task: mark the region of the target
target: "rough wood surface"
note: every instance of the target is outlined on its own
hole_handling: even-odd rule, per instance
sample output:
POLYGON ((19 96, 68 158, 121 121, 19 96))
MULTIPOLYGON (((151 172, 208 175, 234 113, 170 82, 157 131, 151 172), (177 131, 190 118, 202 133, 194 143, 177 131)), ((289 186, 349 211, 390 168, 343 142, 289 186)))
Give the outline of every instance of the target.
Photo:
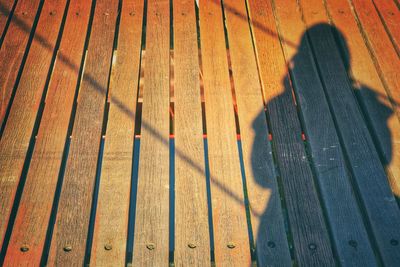
POLYGON ((200 15, 200 30, 204 91, 209 163, 211 184, 211 199, 213 222, 215 258, 216 266, 248 266, 251 261, 243 192, 243 188, 236 135, 233 105, 228 66, 226 47, 224 36, 223 20, 220 2, 208 1, 201 1, 199 9, 200 15), (234 248, 229 248, 228 245, 234 245, 234 248))
POLYGON ((400 54, 400 12, 399 8, 394 1, 388 0, 374 0, 373 2, 387 30, 390 35, 392 41, 398 54, 400 54))
MULTIPOLYGON (((400 117, 400 93, 400 72, 396 71, 400 68, 400 59, 384 27, 381 23, 377 23, 380 19, 378 14, 371 1, 357 0, 350 0, 353 4, 352 9, 357 18, 371 50, 375 58, 376 63, 382 74, 383 78, 386 83, 389 90, 389 93, 395 102, 397 103, 396 108, 397 115, 400 117)), ((349 4, 343 4, 344 7, 349 4)))
POLYGON ((16 1, 10 0, 0 0, 0 46, 1 48, 2 36, 3 38, 5 28, 13 7, 15 2, 16 1))
MULTIPOLYGON (((350 64, 348 69, 356 94, 362 102, 361 105, 370 124, 370 129, 373 133, 378 150, 380 152, 381 160, 386 168, 390 184, 393 192, 398 199, 400 198, 400 123, 396 114, 396 110, 388 95, 371 58, 367 48, 346 0, 338 0, 336 1, 327 1, 326 5, 333 25, 335 25, 339 34, 343 36, 341 44, 343 48, 345 60, 350 64)), ((399 106, 399 103, 394 104, 399 106)))
MULTIPOLYGON (((49 71, 58 34, 66 5, 66 1, 47 1, 42 10, 43 13, 39 21, 26 63, 27 64, 22 74, 8 119, 7 123, 0 141, 0 218, 0 244, 2 244, 10 213, 13 203, 16 191, 22 172, 23 167, 32 135, 35 122, 49 71), (45 47, 41 39, 46 40, 47 44, 45 47)), ((1 51, 6 50, 4 46, 1 51)))
MULTIPOLYGON (((20 0, 17 4, 8 28, 8 32, 2 41, 0 52, 0 88, 1 92, 0 99, 0 125, 2 125, 4 120, 5 115, 14 87, 20 68, 21 64, 32 28, 36 15, 37 10, 39 6, 40 0, 20 0)), ((52 45, 48 42, 47 37, 36 35, 36 43, 42 41, 49 49, 52 45)))
POLYGON ((123 1, 119 29, 117 50, 114 55, 115 59, 112 67, 109 94, 109 100, 110 104, 104 149, 94 232, 94 240, 92 248, 91 263, 95 266, 123 266, 125 262, 127 238, 132 171, 135 119, 140 61, 143 11, 144 0, 131 0, 123 1))
MULTIPOLYGON (((273 160, 271 145, 268 139, 268 130, 263 100, 263 95, 252 42, 245 1, 226 0, 224 4, 228 34, 230 57, 232 61, 232 70, 237 106, 244 165, 251 216, 251 222, 257 254, 257 261, 260 266, 287 266, 291 265, 290 253, 286 235, 277 183, 277 176, 273 160)), ((263 35, 261 28, 263 24, 259 19, 260 24, 252 20, 254 30, 263 35)), ((263 8, 262 4, 254 2, 250 4, 260 4, 256 6, 252 6, 258 10, 263 8)), ((272 57, 266 60, 273 61, 272 57)))
POLYGON ((204 148, 202 132, 202 117, 199 74, 199 65, 195 7, 194 1, 186 0, 173 0, 174 36, 174 124, 175 150, 178 154, 175 158, 175 247, 174 262, 176 266, 211 266, 207 199, 204 154, 204 148), (187 155, 187 157, 180 156, 180 154, 187 155), (190 248, 193 244, 196 248, 190 248))
POLYGON ((53 201, 53 196, 55 191, 65 143, 76 88, 78 80, 79 68, 81 62, 90 12, 91 2, 71 1, 64 29, 63 36, 58 52, 46 99, 46 103, 36 141, 19 208, 14 225, 4 265, 30 264, 39 265, 41 258, 53 201), (29 252, 21 252, 22 246, 28 246, 29 252))
POLYGON ((97 166, 103 120, 103 116, 107 90, 107 86, 112 55, 115 28, 118 9, 118 0, 113 1, 96 1, 95 10, 82 83, 79 90, 78 101, 72 136, 60 198, 56 220, 54 227, 48 263, 52 265, 66 265, 70 266, 83 265, 85 256, 87 236, 97 166))
POLYGON ((170 0, 152 0, 147 2, 146 53, 146 62, 144 74, 143 102, 139 167, 134 237, 133 266, 168 266, 169 256, 169 194, 170 190, 169 163, 169 91, 170 17, 170 0))
POLYGON ((325 86, 325 90, 341 139, 343 147, 349 162, 349 167, 356 183, 356 187, 369 220, 383 263, 388 266, 395 266, 400 265, 400 247, 391 245, 391 240, 399 238, 400 212, 394 197, 391 191, 383 168, 373 142, 356 101, 351 84, 347 76, 347 70, 340 57, 331 29, 326 27, 319 27, 314 25, 318 12, 309 8, 309 14, 304 15, 306 24, 310 27, 307 33, 310 39, 322 80, 325 86))

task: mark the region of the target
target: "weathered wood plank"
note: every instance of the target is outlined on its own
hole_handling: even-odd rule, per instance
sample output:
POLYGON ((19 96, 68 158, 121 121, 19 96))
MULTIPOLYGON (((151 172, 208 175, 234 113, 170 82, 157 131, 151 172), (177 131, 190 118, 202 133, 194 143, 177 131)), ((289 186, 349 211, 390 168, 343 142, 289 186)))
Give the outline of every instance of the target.
POLYGON ((175 150, 189 157, 184 159, 178 155, 175 159, 175 251, 174 261, 176 266, 211 266, 207 200, 202 123, 202 117, 199 74, 199 65, 195 7, 194 1, 186 0, 173 0, 174 33, 174 122, 175 150), (194 244, 196 248, 189 248, 194 244), (194 168, 193 163, 199 168, 194 168))
MULTIPOLYGON (((304 24, 301 19, 301 13, 296 11, 296 5, 289 7, 293 12, 290 20, 281 20, 281 32, 284 39, 295 40, 297 48, 289 46, 284 42, 284 50, 302 116, 316 176, 329 223, 336 253, 341 265, 348 266, 357 265, 376 266, 376 260, 368 238, 367 232, 362 219, 351 184, 339 138, 336 132, 334 121, 321 83, 306 34, 304 24)), ((326 17, 323 2, 310 0, 306 2, 302 0, 301 5, 304 11, 303 16, 307 19, 312 20, 309 25, 331 29, 326 17)))
POLYGON ((152 0, 147 2, 146 53, 146 64, 144 74, 143 102, 140 153, 136 210, 136 217, 134 237, 133 266, 168 266, 169 246, 169 193, 170 189, 169 176, 169 79, 170 13, 170 2, 166 0, 152 0))
POLYGON ((351 64, 348 68, 355 90, 362 102, 363 111, 368 115, 367 119, 370 123, 377 147, 384 165, 388 174, 390 184, 393 192, 398 199, 400 198, 400 123, 396 114, 395 109, 390 101, 384 86, 374 65, 359 29, 346 0, 339 0, 335 1, 327 1, 326 3, 332 22, 343 35, 342 42, 343 50, 347 61, 346 65, 351 64))
POLYGON ((113 66, 110 83, 109 96, 110 106, 109 110, 102 165, 95 225, 94 232, 94 239, 91 257, 91 263, 95 266, 123 266, 125 262, 127 238, 129 209, 132 174, 133 151, 136 108, 141 49, 142 25, 144 1, 140 0, 123 1, 118 36, 118 45, 113 66))
POLYGON ((56 222, 54 227, 48 263, 52 265, 66 265, 70 266, 83 265, 85 253, 89 222, 100 143, 104 109, 107 90, 107 86, 112 55, 114 35, 118 10, 118 0, 113 1, 97 1, 94 16, 83 78, 78 97, 78 101, 71 143, 60 197, 56 222))
MULTIPOLYGON (((8 33, 13 33, 5 35, 0 51, 0 88, 1 92, 0 99, 0 125, 2 125, 4 120, 5 115, 13 90, 20 68, 23 57, 24 56, 28 41, 36 15, 39 6, 40 0, 20 0, 17 4, 8 28, 8 33)), ((49 48, 52 49, 51 45, 48 41, 46 36, 36 35, 36 45, 41 41, 49 48)))
MULTIPOLYGON (((36 31, 26 63, 26 67, 22 74, 8 119, 0 143, 0 192, 0 219, 0 246, 3 242, 4 236, 15 195, 22 171, 41 100, 46 83, 46 79, 50 69, 52 59, 64 12, 66 5, 66 1, 47 1, 43 7, 41 16, 38 23, 36 31), (46 40, 47 46, 43 46, 42 39, 46 40)), ((8 49, 5 46, 1 51, 8 49)))
MULTIPOLYGON (((390 95, 397 104, 396 109, 397 115, 400 117, 400 93, 400 72, 397 70, 400 69, 400 59, 394 48, 393 44, 386 32, 384 27, 380 21, 380 19, 371 1, 355 0, 350 0, 353 4, 352 9, 359 22, 363 32, 368 42, 370 48, 375 57, 376 63, 378 65, 381 72, 389 90, 390 95)), ((343 3, 343 8, 347 8, 343 3)))
POLYGON ((204 90, 209 162, 211 185, 212 210, 214 234, 215 262, 219 266, 248 266, 251 261, 243 192, 243 188, 236 136, 234 113, 228 66, 226 47, 224 36, 223 20, 220 2, 206 1, 200 1, 200 31, 204 90), (235 248, 228 248, 232 244, 235 248))
MULTIPOLYGON (((251 211, 251 222, 257 254, 257 261, 260 266, 291 266, 291 259, 285 229, 277 182, 277 176, 273 160, 271 144, 268 139, 268 129, 264 107, 262 89, 252 42, 245 1, 225 0, 224 6, 227 22, 228 35, 233 76, 240 128, 240 133, 249 202, 251 211)), ((254 23, 258 23, 253 20, 253 27, 259 33, 263 31, 254 23)), ((259 1, 253 8, 263 8, 259 1)))
POLYGON ((0 45, 2 41, 2 36, 3 36, 6 25, 13 7, 15 3, 15 0, 0 0, 0 45))
MULTIPOLYGON (((270 47, 265 47, 266 43, 257 40, 256 34, 256 44, 262 48, 270 57, 262 70, 264 83, 269 82, 267 74, 272 74, 272 81, 270 86, 264 88, 264 92, 267 103, 267 109, 270 117, 273 142, 283 185, 294 246, 295 257, 299 266, 330 266, 334 265, 331 245, 314 183, 313 176, 302 139, 302 131, 296 108, 293 101, 290 79, 285 66, 283 56, 278 44, 274 45, 275 50, 267 51, 270 47), (271 68, 267 67, 272 64, 271 68)), ((290 19, 293 15, 293 9, 289 8, 290 4, 286 2, 277 1, 275 7, 277 15, 280 21, 290 19)), ((265 32, 276 38, 275 25, 269 25, 265 32)), ((271 7, 264 12, 271 12, 271 7)), ((290 40, 291 44, 296 40, 290 40)))
POLYGON ((400 54, 400 11, 395 2, 391 0, 373 0, 373 2, 382 19, 383 22, 392 39, 392 41, 398 54, 400 54))
POLYGON ((383 263, 388 266, 395 266, 400 265, 400 248, 391 244, 393 239, 399 240, 400 236, 399 226, 400 222, 400 212, 394 197, 390 189, 383 167, 355 98, 347 74, 347 70, 341 59, 330 27, 319 27, 315 25, 319 13, 310 7, 304 13, 305 24, 309 27, 307 33, 311 42, 326 93, 345 152, 349 162, 349 167, 353 175, 357 191, 364 207, 383 263))
POLYGON ((49 87, 43 116, 37 137, 30 167, 14 228, 9 247, 9 253, 13 255, 18 253, 22 245, 29 247, 29 252, 22 256, 28 262, 38 262, 41 255, 52 203, 53 195, 57 181, 70 116, 83 49, 90 10, 90 3, 83 5, 76 3, 71 3, 67 19, 63 40, 57 55, 54 71, 49 87), (74 34, 79 34, 78 38, 74 34))
POLYGON ((23 192, 19 206, 5 260, 5 265, 19 265, 30 264, 39 265, 42 254, 58 176, 62 159, 75 92, 78 80, 80 66, 84 52, 84 45, 92 3, 73 0, 70 4, 61 41, 47 94, 45 106, 32 157, 23 192), (26 247, 30 250, 26 252, 20 251, 22 247, 26 247))

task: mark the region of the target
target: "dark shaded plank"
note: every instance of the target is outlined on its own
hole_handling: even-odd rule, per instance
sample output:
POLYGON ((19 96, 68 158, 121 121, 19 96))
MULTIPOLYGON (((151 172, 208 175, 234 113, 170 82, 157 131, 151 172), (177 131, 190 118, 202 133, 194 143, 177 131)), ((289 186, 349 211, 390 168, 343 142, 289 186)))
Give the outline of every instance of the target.
POLYGON ((201 100, 200 92, 198 51, 195 6, 194 1, 180 0, 173 0, 174 36, 174 123, 175 149, 189 158, 176 157, 175 163, 175 249, 174 262, 176 266, 211 266, 207 199, 203 140, 201 100), (196 163, 198 169, 191 165, 196 163), (197 246, 190 249, 191 244, 197 246))
POLYGON ((223 20, 220 2, 206 1, 200 1, 200 31, 203 75, 208 148, 208 154, 211 184, 211 199, 214 235, 215 263, 219 266, 248 266, 251 262, 250 252, 243 192, 243 188, 237 144, 234 113, 228 66, 226 47, 224 36, 223 20), (228 245, 234 245, 234 248, 229 248, 228 245))
MULTIPOLYGON (((357 0, 352 0, 353 6, 352 10, 358 20, 365 37, 374 56, 377 65, 390 92, 388 92, 396 103, 397 103, 396 108, 397 115, 400 117, 400 72, 397 70, 400 69, 400 59, 394 48, 393 44, 379 18, 378 14, 371 1, 357 0)), ((347 7, 344 3, 340 6, 347 7)))
POLYGON ((42 254, 50 215, 64 148, 76 87, 78 81, 79 67, 81 62, 91 7, 91 3, 74 0, 70 4, 61 41, 46 98, 46 102, 31 161, 24 188, 5 259, 5 265, 20 265, 29 264, 39 265, 42 254), (28 247, 29 252, 21 252, 21 247, 28 247))
POLYGON ((100 143, 104 109, 113 45, 115 27, 118 10, 118 0, 113 1, 97 1, 95 10, 82 83, 80 89, 71 143, 59 202, 58 211, 52 237, 50 252, 48 261, 49 265, 66 265, 70 266, 83 265, 86 247, 87 236, 93 193, 100 143))
POLYGON ((125 264, 130 196, 132 173, 133 149, 137 95, 140 62, 143 12, 144 1, 140 0, 123 1, 118 36, 118 45, 113 64, 110 81, 109 98, 110 104, 102 165, 94 233, 94 239, 91 257, 91 263, 95 266, 121 266, 125 264))
POLYGON ((2 40, 3 39, 1 39, 4 33, 5 28, 11 12, 13 7, 15 3, 15 0, 0 0, 0 45, 2 40))
POLYGON ((398 199, 400 198, 400 123, 388 95, 371 58, 368 49, 360 32, 349 5, 346 0, 339 0, 335 1, 327 1, 326 5, 332 22, 337 28, 339 35, 342 35, 341 41, 344 53, 345 61, 352 64, 348 68, 354 89, 356 93, 361 101, 361 105, 369 123, 370 129, 372 132, 379 152, 389 178, 389 181, 393 192, 398 199))
MULTIPOLYGON (((0 88, 1 92, 0 99, 0 125, 2 125, 6 111, 8 106, 21 64, 32 28, 36 15, 39 6, 40 0, 20 0, 17 4, 12 18, 8 28, 8 34, 4 37, 0 52, 0 88)), ((52 49, 51 42, 50 44, 47 35, 36 35, 36 45, 42 40, 46 47, 52 49)))
MULTIPOLYGON (((66 1, 47 1, 43 7, 36 31, 21 79, 13 103, 0 143, 0 192, 0 219, 0 245, 2 245, 4 236, 15 195, 22 171, 38 111, 41 100, 45 87, 47 75, 51 71, 50 67, 66 4, 66 1), (45 39, 48 45, 44 46, 41 39, 45 39)), ((5 46, 1 51, 6 50, 5 46)))
MULTIPOLYGON (((260 266, 291 266, 290 253, 286 235, 277 183, 277 176, 273 160, 271 145, 268 139, 268 129, 264 107, 262 89, 252 42, 245 1, 225 0, 224 5, 228 34, 233 76, 240 128, 240 133, 249 202, 251 211, 251 222, 257 254, 257 261, 260 266)), ((259 34, 258 27, 254 26, 255 20, 253 26, 259 34)))
MULTIPOLYGON (((323 201, 334 244, 336 255, 341 265, 346 266, 362 265, 369 266, 376 266, 376 262, 355 196, 352 187, 341 145, 323 88, 313 58, 312 51, 307 39, 304 25, 301 19, 301 13, 296 11, 298 7, 294 4, 286 7, 293 12, 290 19, 280 19, 280 28, 283 39, 292 40, 298 47, 293 47, 284 42, 283 48, 293 83, 294 88, 300 108, 308 143, 317 180, 320 190, 320 195, 323 201)), ((330 29, 325 13, 323 2, 318 0, 302 1, 302 7, 305 11, 303 14, 306 19, 312 16, 313 22, 309 24, 315 27, 325 27, 330 29)))
POLYGON ((169 76, 170 14, 170 0, 152 0, 147 2, 146 53, 146 64, 144 74, 143 102, 140 153, 139 166, 134 238, 133 266, 168 266, 169 246, 169 194, 170 190, 169 175, 169 76))
POLYGON ((382 20, 385 25, 387 30, 391 37, 393 43, 398 54, 400 54, 400 11, 395 2, 391 0, 372 0, 382 20))
POLYGON ((342 144, 347 157, 356 187, 370 225, 383 263, 388 266, 400 266, 400 247, 393 245, 393 240, 399 240, 400 236, 400 212, 388 182, 377 152, 354 96, 353 90, 347 76, 347 71, 342 61, 330 27, 314 26, 318 19, 318 12, 314 5, 304 10, 304 17, 306 25, 310 27, 307 32, 314 52, 325 90, 342 144))

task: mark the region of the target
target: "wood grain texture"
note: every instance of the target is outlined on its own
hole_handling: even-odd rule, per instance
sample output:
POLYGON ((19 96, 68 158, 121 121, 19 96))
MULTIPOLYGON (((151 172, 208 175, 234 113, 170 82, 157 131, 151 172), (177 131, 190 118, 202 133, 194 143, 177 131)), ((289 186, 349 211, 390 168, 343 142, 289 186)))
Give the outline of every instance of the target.
POLYGON ((170 190, 169 175, 169 88, 170 6, 169 0, 152 0, 147 2, 146 53, 146 64, 144 74, 143 105, 141 127, 141 137, 137 195, 134 237, 133 266, 168 266, 169 246, 169 194, 170 190))
POLYGON ((46 103, 37 137, 18 212, 15 221, 4 265, 19 265, 30 264, 39 265, 41 258, 58 177, 74 98, 76 88, 78 80, 79 68, 84 52, 84 46, 91 7, 91 3, 72 0, 70 4, 61 41, 46 98, 46 103), (23 246, 27 246, 30 251, 24 253, 19 249, 23 246))
MULTIPOLYGON (((244 168, 246 173, 247 190, 251 212, 251 222, 257 254, 257 261, 260 266, 291 266, 290 253, 286 235, 277 182, 277 175, 274 164, 271 145, 268 139, 268 129, 264 107, 262 89, 252 42, 245 1, 225 0, 224 5, 230 50, 230 55, 232 62, 232 69, 240 128, 240 134, 243 153, 244 168)), ((253 21, 253 26, 259 34, 261 30, 253 21)), ((254 8, 262 8, 259 1, 259 6, 254 8)))
POLYGON ((91 262, 94 266, 121 266, 125 264, 130 196, 131 187, 135 120, 141 48, 143 10, 144 0, 131 0, 123 1, 118 36, 118 45, 112 69, 109 93, 110 106, 105 141, 100 182, 92 251, 91 262), (111 249, 106 249, 106 246, 111 246, 111 249))
POLYGON ((0 0, 0 45, 2 40, 2 38, 1 40, 3 34, 8 20, 14 4, 16 2, 13 0, 0 0))
POLYGON ((365 43, 349 7, 346 0, 339 0, 335 1, 327 1, 326 6, 333 24, 337 29, 342 38, 342 45, 344 52, 345 61, 352 65, 348 67, 355 92, 362 101, 361 105, 366 115, 371 127, 370 128, 375 138, 375 142, 380 152, 381 159, 385 165, 391 187, 393 192, 398 199, 400 196, 400 123, 396 114, 396 108, 393 106, 371 58, 365 43))
POLYGON ((226 47, 224 36, 223 20, 220 2, 206 1, 200 1, 200 30, 203 76, 207 133, 208 145, 208 151, 211 185, 211 198, 214 234, 215 262, 217 266, 248 266, 251 262, 250 251, 244 202, 243 189, 237 143, 233 105, 228 66, 226 47), (235 249, 228 248, 228 243, 234 243, 235 249))
POLYGON ((400 54, 400 12, 399 8, 394 1, 390 0, 373 0, 373 2, 390 36, 394 46, 398 54, 400 54))
POLYGON ((388 266, 395 266, 400 265, 400 247, 391 244, 393 239, 399 240, 400 234, 399 228, 400 222, 400 212, 390 188, 382 165, 355 98, 347 74, 346 68, 342 61, 330 28, 312 26, 318 13, 309 8, 304 16, 308 29, 307 33, 310 39, 326 93, 346 155, 354 178, 355 184, 371 227, 383 263, 388 266))
MULTIPOLYGON (((37 10, 39 6, 40 0, 20 0, 17 4, 8 28, 8 32, 2 41, 3 41, 0 51, 0 88, 1 92, 0 99, 0 125, 2 125, 4 120, 5 115, 14 87, 28 41, 36 15, 37 10)), ((36 42, 37 44, 41 41, 46 40, 47 48, 51 48, 51 44, 47 42, 46 36, 36 35, 36 42)))
MULTIPOLYGON (((268 65, 261 71, 266 71, 263 77, 265 83, 265 74, 273 72, 275 80, 280 77, 280 83, 277 79, 268 87, 264 88, 270 120, 273 139, 273 146, 275 150, 283 186, 294 246, 295 258, 299 266, 331 266, 335 264, 332 253, 332 249, 313 179, 313 175, 302 138, 302 131, 296 108, 293 102, 292 90, 289 79, 284 63, 282 54, 275 44, 275 52, 271 51, 271 57, 277 61, 270 70, 266 70, 268 65)), ((274 7, 276 11, 275 16, 279 18, 279 23, 295 18, 296 11, 290 8, 291 4, 286 1, 277 1, 274 7)), ((271 36, 276 38, 276 34, 272 32, 271 36)), ((258 41, 256 45, 265 45, 258 41)), ((291 44, 296 40, 290 39, 291 44)))
POLYGON ((202 117, 199 74, 199 65, 195 7, 194 0, 173 0, 174 36, 174 121, 175 151, 189 156, 186 158, 177 156, 175 161, 175 241, 174 262, 176 266, 207 266, 211 265, 206 184, 202 122, 202 117), (195 244, 196 248, 189 248, 190 244, 195 244), (195 164, 198 168, 191 165, 195 164))
MULTIPOLYGON (((284 38, 292 39, 301 36, 301 40, 297 43, 297 49, 284 45, 284 49, 298 101, 302 115, 306 134, 318 183, 320 188, 320 195, 323 200, 336 252, 341 265, 346 266, 362 265, 369 266, 377 266, 375 258, 352 187, 341 145, 318 72, 314 62, 312 53, 301 18, 300 11, 292 15, 291 21, 282 21, 281 31, 284 38)), ((310 26, 307 30, 311 28, 325 28, 331 30, 326 15, 326 11, 322 1, 314 0, 300 2, 304 18, 310 26)))
POLYGON ((68 158, 59 202, 58 211, 52 237, 48 265, 64 265, 68 266, 83 265, 86 247, 87 236, 93 193, 100 143, 104 109, 107 90, 107 86, 112 55, 115 28, 118 9, 118 1, 97 1, 96 4, 84 73, 79 93, 76 114, 68 158), (71 251, 64 251, 65 246, 71 246, 71 251))
POLYGON ((400 59, 384 27, 381 23, 377 23, 380 19, 376 10, 371 1, 355 0, 351 0, 354 13, 359 22, 361 29, 365 36, 375 58, 378 68, 381 72, 389 90, 389 94, 393 99, 396 104, 397 102, 396 109, 397 114, 400 118, 400 73, 396 70, 400 69, 400 59))
MULTIPOLYGON (((15 194, 21 175, 34 126, 45 85, 47 76, 49 72, 53 54, 60 28, 61 23, 66 5, 66 1, 48 1, 43 7, 41 16, 37 26, 35 36, 42 36, 39 38, 34 38, 31 46, 29 55, 26 61, 27 65, 22 74, 8 119, 0 143, 0 191, 2 192, 0 196, 0 217, 5 219, 0 220, 0 244, 2 244, 15 194), (49 46, 42 46, 41 38, 45 39, 49 46)), ((2 51, 7 47, 3 47, 2 51)))

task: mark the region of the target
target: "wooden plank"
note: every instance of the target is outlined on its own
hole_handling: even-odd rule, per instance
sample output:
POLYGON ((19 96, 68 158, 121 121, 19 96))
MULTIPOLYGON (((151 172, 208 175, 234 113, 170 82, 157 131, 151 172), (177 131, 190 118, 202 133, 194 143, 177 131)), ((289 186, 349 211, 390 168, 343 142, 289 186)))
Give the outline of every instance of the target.
POLYGON ((396 104, 396 114, 400 117, 400 73, 396 70, 400 69, 400 59, 394 48, 394 47, 384 28, 376 11, 371 1, 356 0, 352 0, 353 5, 352 10, 358 20, 365 37, 374 56, 377 65, 382 74, 384 80, 387 85, 389 91, 388 92, 396 104))
MULTIPOLYGON (((312 158, 314 169, 330 226, 336 254, 341 265, 347 266, 358 265, 375 266, 376 262, 355 196, 353 191, 339 139, 324 91, 313 58, 310 45, 304 32, 305 28, 301 18, 300 12, 296 11, 297 7, 294 3, 292 6, 286 6, 292 13, 290 19, 281 19, 281 33, 284 40, 292 40, 296 47, 290 46, 283 42, 285 55, 302 115, 305 130, 312 158)), ((312 19, 311 25, 319 25, 317 27, 325 27, 331 29, 326 17, 323 2, 310 0, 301 2, 301 6, 304 10, 303 14, 306 19, 312 19)))
POLYGON ((0 0, 0 46, 1 48, 2 36, 3 38, 5 28, 11 12, 15 2, 14 0, 0 0))
MULTIPOLYGON (((13 204, 16 191, 21 175, 39 107, 50 68, 53 55, 63 16, 64 10, 66 6, 66 1, 48 1, 43 7, 36 31, 26 63, 13 103, 0 143, 0 191, 2 192, 0 196, 0 217, 5 219, 0 220, 0 245, 2 244, 10 213, 13 204), (48 47, 42 44, 41 39, 47 40, 48 47)), ((7 48, 4 46, 2 51, 7 48)))
POLYGON ((59 202, 58 211, 54 228, 48 262, 49 265, 66 265, 70 266, 83 265, 85 253, 89 222, 100 143, 107 86, 112 55, 115 28, 118 11, 118 0, 113 1, 97 1, 95 10, 82 83, 80 89, 71 143, 59 202))
POLYGON ((73 0, 70 4, 62 39, 57 55, 55 64, 47 93, 46 102, 31 161, 24 188, 5 259, 5 265, 19 265, 30 264, 39 265, 42 255, 50 215, 59 172, 75 93, 75 89, 78 81, 79 67, 81 62, 91 7, 91 3, 73 0), (20 251, 23 246, 29 248, 27 252, 20 251))
POLYGON ((208 150, 211 186, 211 199, 214 235, 215 262, 217 266, 247 266, 251 263, 250 250, 244 202, 243 188, 238 151, 232 98, 224 33, 222 12, 220 3, 211 1, 200 1, 200 32, 203 74, 208 150), (229 249, 228 245, 236 245, 229 249))
POLYGON ((288 266, 292 265, 285 229, 277 182, 277 175, 274 164, 271 145, 268 139, 268 129, 264 107, 262 90, 253 47, 246 9, 245 1, 225 0, 224 7, 226 16, 231 60, 232 60, 232 68, 240 127, 240 133, 249 202, 251 211, 251 223, 254 236, 257 255, 257 261, 260 266, 288 266))
MULTIPOLYGON (((8 28, 8 32, 13 34, 7 34, 3 40, 0 51, 0 88, 1 92, 0 101, 0 125, 2 125, 4 120, 5 115, 14 87, 20 68, 20 67, 25 51, 35 18, 37 10, 39 6, 40 0, 20 0, 17 4, 12 18, 8 28)), ((47 47, 51 49, 51 45, 48 41, 46 36, 36 35, 36 44, 39 40, 46 41, 47 47)))
POLYGON ((347 61, 352 63, 348 69, 353 80, 351 81, 362 101, 363 110, 366 114, 375 137, 375 143, 379 149, 381 158, 388 174, 390 184, 393 192, 399 200, 400 196, 400 123, 388 95, 371 58, 363 38, 359 30, 350 8, 346 0, 338 0, 336 1, 327 1, 326 4, 332 22, 343 36, 342 45, 345 55, 347 61))
POLYGON ((201 103, 199 73, 199 65, 195 7, 194 1, 180 0, 173 0, 174 34, 174 121, 175 151, 188 156, 188 158, 177 156, 175 161, 175 247, 174 262, 176 266, 211 266, 207 199, 205 169, 201 103), (196 248, 189 248, 193 244, 196 248), (198 168, 192 166, 193 162, 198 168))
POLYGON ((400 11, 395 2, 391 0, 374 0, 373 2, 385 26, 391 37, 391 39, 398 54, 400 54, 400 11))
POLYGON ((144 0, 131 0, 122 2, 121 17, 118 36, 118 45, 113 66, 110 83, 109 96, 110 104, 102 165, 95 225, 91 261, 94 266, 121 266, 125 264, 128 224, 132 171, 135 119, 141 48, 143 10, 144 0))
POLYGON ((394 197, 391 191, 382 165, 357 103, 351 85, 347 76, 347 70, 342 61, 330 28, 315 24, 319 13, 310 8, 304 11, 305 24, 309 27, 307 33, 313 48, 320 74, 325 87, 325 92, 327 96, 346 155, 355 181, 356 187, 374 236, 383 263, 388 266, 395 266, 400 265, 400 248, 392 243, 400 238, 400 232, 398 227, 400 223, 400 212, 394 197))
POLYGON ((147 2, 146 53, 146 68, 144 72, 144 79, 143 102, 140 152, 136 210, 136 217, 134 237, 133 266, 163 266, 168 265, 169 257, 169 193, 170 189, 169 176, 169 84, 170 4, 169 0, 153 0, 147 2))

